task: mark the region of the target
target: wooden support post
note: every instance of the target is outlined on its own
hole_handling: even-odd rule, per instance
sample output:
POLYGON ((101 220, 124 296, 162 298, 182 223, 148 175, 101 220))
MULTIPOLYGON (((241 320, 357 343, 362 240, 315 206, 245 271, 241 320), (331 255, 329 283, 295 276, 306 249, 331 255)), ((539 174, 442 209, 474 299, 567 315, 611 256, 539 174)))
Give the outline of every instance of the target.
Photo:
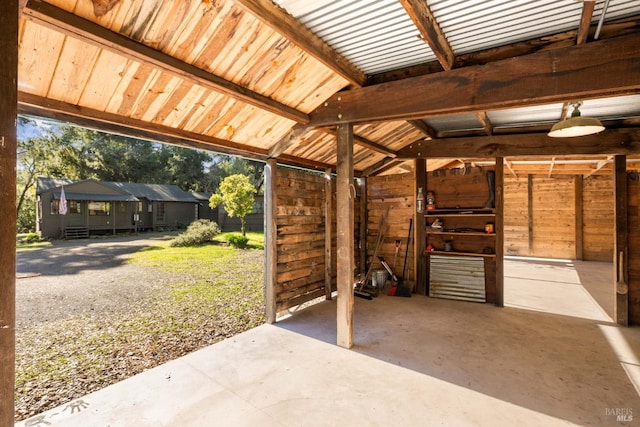
POLYGON ((275 159, 269 159, 266 164, 264 170, 265 175, 264 182, 265 188, 264 193, 265 197, 264 201, 265 205, 264 209, 265 251, 265 317, 267 323, 275 323, 276 319, 276 299, 277 269, 277 234, 276 211, 276 192, 277 164, 275 159))
POLYGON ((616 155, 614 159, 614 188, 615 204, 614 208, 615 224, 614 259, 614 280, 616 284, 615 293, 615 317, 616 321, 619 325, 628 326, 629 311, 628 290, 628 228, 627 207, 628 199, 627 190, 626 159, 626 155, 616 155))
POLYGON ((367 228, 368 220, 367 197, 367 178, 363 176, 360 180, 360 216, 359 239, 359 270, 363 278, 366 273, 367 267, 366 263, 367 257, 367 228))
POLYGON ((15 303, 16 267, 16 196, 17 92, 18 46, 18 0, 3 0, 0 4, 0 52, 2 59, 0 63, 0 143, 0 215, 2 219, 0 226, 0 287, 0 426, 14 426, 15 348, 15 303))
POLYGON ((574 206, 575 210, 575 260, 583 260, 583 188, 583 175, 575 175, 575 185, 574 192, 575 202, 574 206))
POLYGON ((353 290, 354 280, 354 207, 353 195, 354 191, 353 168, 353 127, 351 123, 338 125, 337 136, 337 176, 336 185, 337 239, 337 289, 338 293, 337 308, 337 344, 342 347, 349 348, 353 347, 353 316, 354 294, 353 290))
MULTIPOLYGON (((415 217, 414 238, 414 270, 416 273, 416 278, 415 292, 421 295, 426 295, 427 269, 426 264, 427 262, 425 253, 426 247, 426 224, 424 212, 420 213, 414 210, 415 217)), ((423 194, 426 198, 427 187, 426 177, 427 173, 426 159, 414 159, 414 165, 416 186, 414 196, 417 196, 418 189, 422 188, 423 194)))
POLYGON ((527 199, 528 217, 528 242, 529 256, 533 255, 534 234, 533 214, 534 216, 533 205, 533 177, 530 173, 527 177, 528 181, 527 193, 528 197, 527 199))
POLYGON ((496 240, 495 244, 496 264, 496 304, 499 308, 504 306, 504 215, 504 161, 503 157, 496 157, 495 168, 495 228, 496 240))
POLYGON ((332 201, 333 197, 332 182, 332 169, 327 167, 325 174, 325 219, 324 217, 325 225, 325 296, 326 300, 332 300, 332 273, 331 275, 333 261, 332 256, 332 237, 333 205, 332 201))

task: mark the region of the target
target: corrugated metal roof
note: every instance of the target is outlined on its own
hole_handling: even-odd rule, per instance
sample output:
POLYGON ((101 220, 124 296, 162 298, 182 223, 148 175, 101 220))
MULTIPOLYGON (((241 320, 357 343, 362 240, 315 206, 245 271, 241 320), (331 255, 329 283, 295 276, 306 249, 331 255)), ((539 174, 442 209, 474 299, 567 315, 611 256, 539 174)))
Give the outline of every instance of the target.
POLYGON ((537 1, 473 0, 453 1, 447 0, 430 0, 428 4, 451 46, 457 55, 509 44, 542 36, 576 29, 581 15, 582 3, 573 1, 541 0, 537 1))
POLYGON ((369 75, 436 60, 435 56, 430 48, 420 37, 420 33, 400 3, 395 0, 352 0, 324 1, 278 0, 279 4, 337 51, 369 75))

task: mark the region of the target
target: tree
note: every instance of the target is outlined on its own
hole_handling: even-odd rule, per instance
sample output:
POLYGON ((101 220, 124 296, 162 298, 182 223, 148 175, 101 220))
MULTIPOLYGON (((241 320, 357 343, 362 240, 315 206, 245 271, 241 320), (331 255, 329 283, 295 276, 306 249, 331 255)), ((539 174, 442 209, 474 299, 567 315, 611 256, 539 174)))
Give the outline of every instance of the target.
POLYGON ((213 194, 210 199, 209 204, 211 208, 215 208, 222 203, 230 217, 239 217, 241 222, 241 227, 242 235, 246 236, 245 225, 245 221, 244 217, 253 210, 254 200, 254 195, 257 191, 254 185, 252 184, 247 176, 239 174, 235 174, 224 178, 219 187, 219 193, 213 194))

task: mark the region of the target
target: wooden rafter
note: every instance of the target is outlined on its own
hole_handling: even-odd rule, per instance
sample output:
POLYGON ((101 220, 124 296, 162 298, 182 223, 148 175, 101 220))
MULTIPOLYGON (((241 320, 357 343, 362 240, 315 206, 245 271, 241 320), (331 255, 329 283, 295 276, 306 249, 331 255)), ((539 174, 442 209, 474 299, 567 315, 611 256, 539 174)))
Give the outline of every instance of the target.
POLYGON ((486 112, 482 111, 477 111, 479 112, 475 112, 475 114, 478 120, 481 124, 484 130, 489 137, 493 134, 493 126, 486 112))
POLYGON ((23 16, 27 19, 98 47, 140 62, 149 64, 164 72, 209 89, 229 96, 238 100, 303 124, 308 123, 309 119, 307 114, 206 71, 116 33, 109 30, 99 25, 45 2, 34 1, 30 0, 23 11, 23 16))
POLYGON ((595 0, 587 0, 583 2, 583 6, 582 11, 579 28, 576 41, 576 44, 580 45, 586 42, 589 33, 590 25, 592 19, 595 6, 595 0))
POLYGON ((449 159, 483 157, 541 156, 581 155, 636 154, 640 153, 640 128, 630 128, 628 129, 608 129, 598 134, 573 138, 565 138, 560 142, 555 138, 548 137, 546 133, 540 134, 521 134, 516 138, 512 135, 497 135, 481 137, 463 137, 440 139, 425 141, 420 140, 412 143, 398 151, 398 159, 423 158, 445 158, 449 159))
POLYGON ((409 120, 408 123, 424 133, 427 136, 432 139, 437 138, 438 134, 437 130, 430 126, 425 122, 422 120, 409 120))
POLYGON ((399 0, 401 4, 411 18, 418 29, 424 41, 428 44, 442 66, 446 70, 450 70, 454 67, 455 55, 452 49, 429 7, 426 1, 422 0, 399 0))
POLYGON ((279 156, 290 147, 300 142, 300 141, 309 129, 304 126, 300 125, 295 125, 288 133, 269 149, 268 154, 268 158, 276 158, 279 156))
POLYGON ((366 177, 367 176, 379 174, 403 163, 406 159, 397 159, 385 158, 368 168, 362 171, 362 175, 366 177))
MULTIPOLYGON (((18 109, 21 114, 30 114, 50 119, 71 122, 81 126, 116 134, 205 150, 260 160, 266 160, 268 156, 268 150, 209 136, 177 129, 88 108, 53 100, 22 92, 18 93, 18 109)), ((301 167, 323 170, 332 165, 289 155, 280 155, 277 160, 281 163, 301 167)))
POLYGON ((284 37, 301 48, 307 53, 321 62, 354 85, 361 86, 366 82, 366 75, 297 20, 283 9, 270 0, 236 0, 236 2, 284 37))
POLYGON ((640 88, 640 33, 551 51, 546 51, 476 67, 464 68, 341 92, 331 98, 311 114, 311 126, 323 126, 346 122, 360 123, 381 120, 412 119, 450 114, 519 107, 556 102, 563 102, 577 97, 588 98, 637 93, 640 88))

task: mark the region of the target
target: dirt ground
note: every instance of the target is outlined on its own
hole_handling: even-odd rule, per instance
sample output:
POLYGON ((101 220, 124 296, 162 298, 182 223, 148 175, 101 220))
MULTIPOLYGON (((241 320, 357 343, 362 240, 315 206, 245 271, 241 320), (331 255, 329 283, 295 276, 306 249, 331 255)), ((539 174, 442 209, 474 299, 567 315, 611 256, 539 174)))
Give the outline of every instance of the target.
POLYGON ((162 241, 171 239, 175 235, 164 233, 147 233, 149 235, 63 241, 56 242, 54 246, 37 250, 17 252, 16 311, 16 327, 18 331, 36 326, 40 324, 83 315, 91 317, 99 317, 106 314, 116 314, 130 309, 132 301, 136 301, 137 308, 153 300, 155 294, 169 278, 166 272, 162 273, 125 262, 128 255, 162 241))

